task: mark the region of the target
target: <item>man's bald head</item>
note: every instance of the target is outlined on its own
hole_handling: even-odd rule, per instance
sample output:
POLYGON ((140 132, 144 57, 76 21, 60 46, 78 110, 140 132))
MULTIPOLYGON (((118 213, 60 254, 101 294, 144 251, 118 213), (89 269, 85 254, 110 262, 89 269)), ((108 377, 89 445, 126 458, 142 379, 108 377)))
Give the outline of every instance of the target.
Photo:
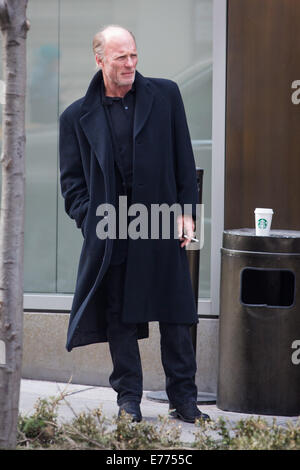
POLYGON ((93 51, 95 56, 97 55, 103 61, 105 57, 105 47, 106 43, 110 40, 126 37, 126 35, 130 35, 136 44, 135 38, 132 32, 121 26, 117 25, 108 25, 103 28, 98 32, 95 35, 93 39, 93 51))
POLYGON ((101 69, 107 96, 124 96, 131 88, 135 78, 135 72, 138 59, 135 40, 133 34, 125 28, 117 25, 111 25, 104 28, 96 34, 93 40, 93 48, 97 65, 101 69))

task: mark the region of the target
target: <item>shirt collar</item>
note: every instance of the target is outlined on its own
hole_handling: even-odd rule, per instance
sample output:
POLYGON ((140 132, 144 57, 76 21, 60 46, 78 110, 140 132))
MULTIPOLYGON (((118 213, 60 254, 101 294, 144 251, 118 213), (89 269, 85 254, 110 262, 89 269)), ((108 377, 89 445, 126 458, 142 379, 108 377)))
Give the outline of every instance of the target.
MULTIPOLYGON (((110 97, 105 95, 105 91, 104 80, 102 80, 101 83, 101 96, 102 104, 105 105, 112 105, 114 101, 119 101, 123 98, 117 97, 110 97)), ((131 88, 125 96, 124 98, 130 93, 134 93, 135 91, 135 83, 134 81, 131 88)))

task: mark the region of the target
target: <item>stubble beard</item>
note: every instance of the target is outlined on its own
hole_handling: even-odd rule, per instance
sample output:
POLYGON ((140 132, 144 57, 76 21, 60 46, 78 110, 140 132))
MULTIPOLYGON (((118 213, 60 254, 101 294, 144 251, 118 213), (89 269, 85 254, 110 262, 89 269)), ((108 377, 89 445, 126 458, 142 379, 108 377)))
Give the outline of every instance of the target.
POLYGON ((133 77, 129 79, 126 80, 125 77, 122 81, 121 77, 116 83, 117 86, 122 86, 120 87, 128 86, 132 86, 133 83, 135 79, 135 70, 133 73, 133 77))

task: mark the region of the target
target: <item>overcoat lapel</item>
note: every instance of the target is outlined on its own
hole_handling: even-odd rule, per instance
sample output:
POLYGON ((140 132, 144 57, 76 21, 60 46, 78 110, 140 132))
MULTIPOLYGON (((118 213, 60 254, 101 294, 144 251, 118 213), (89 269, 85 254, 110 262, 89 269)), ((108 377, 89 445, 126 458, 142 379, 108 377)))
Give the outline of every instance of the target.
POLYGON ((82 106, 80 122, 82 128, 88 140, 91 147, 95 154, 103 173, 105 179, 107 195, 107 200, 111 188, 111 182, 113 179, 114 171, 113 166, 114 162, 112 157, 113 151, 110 133, 104 109, 101 100, 100 86, 102 78, 102 71, 100 70, 94 77, 91 82, 84 99, 82 106))
POLYGON ((136 138, 143 128, 150 114, 153 102, 154 95, 151 86, 150 82, 140 74, 141 73, 136 72, 136 77, 135 81, 136 87, 136 102, 135 106, 134 129, 134 139, 136 138))
POLYGON ((105 114, 102 104, 81 117, 80 122, 83 130, 89 142, 91 147, 95 153, 98 161, 102 170, 104 174, 110 173, 111 169, 108 162, 112 159, 108 156, 112 154, 112 148, 110 136, 105 114))

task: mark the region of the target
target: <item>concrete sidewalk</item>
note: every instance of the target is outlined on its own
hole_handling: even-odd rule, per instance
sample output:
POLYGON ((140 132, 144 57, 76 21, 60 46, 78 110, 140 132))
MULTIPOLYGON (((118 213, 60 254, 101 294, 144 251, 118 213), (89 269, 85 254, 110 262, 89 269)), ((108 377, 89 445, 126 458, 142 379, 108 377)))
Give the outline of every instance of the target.
MULTIPOLYGON (((63 390, 67 391, 68 395, 66 399, 70 406, 63 400, 59 406, 58 411, 59 420, 64 422, 70 420, 74 417, 74 412, 77 414, 83 411, 89 411, 101 407, 103 411, 103 415, 109 420, 118 414, 118 407, 116 403, 116 394, 111 388, 85 385, 69 384, 54 382, 23 379, 21 383, 20 403, 19 410, 22 415, 30 415, 34 410, 34 405, 39 398, 48 398, 52 396, 58 396, 63 390)), ((148 392, 144 391, 141 408, 143 419, 149 422, 157 422, 157 415, 168 416, 168 403, 163 403, 152 400, 147 397, 148 392)), ((205 405, 199 405, 199 407, 202 411, 210 415, 211 419, 215 420, 222 417, 232 423, 251 416, 255 417, 259 416, 239 413, 227 412, 220 410, 215 404, 205 405)), ((171 422, 181 427, 181 442, 194 442, 194 434, 196 429, 194 424, 185 423, 173 418, 171 422)), ((275 417, 277 425, 284 425, 289 422, 296 423, 300 417, 279 417, 262 415, 262 417, 271 424, 275 417)))

